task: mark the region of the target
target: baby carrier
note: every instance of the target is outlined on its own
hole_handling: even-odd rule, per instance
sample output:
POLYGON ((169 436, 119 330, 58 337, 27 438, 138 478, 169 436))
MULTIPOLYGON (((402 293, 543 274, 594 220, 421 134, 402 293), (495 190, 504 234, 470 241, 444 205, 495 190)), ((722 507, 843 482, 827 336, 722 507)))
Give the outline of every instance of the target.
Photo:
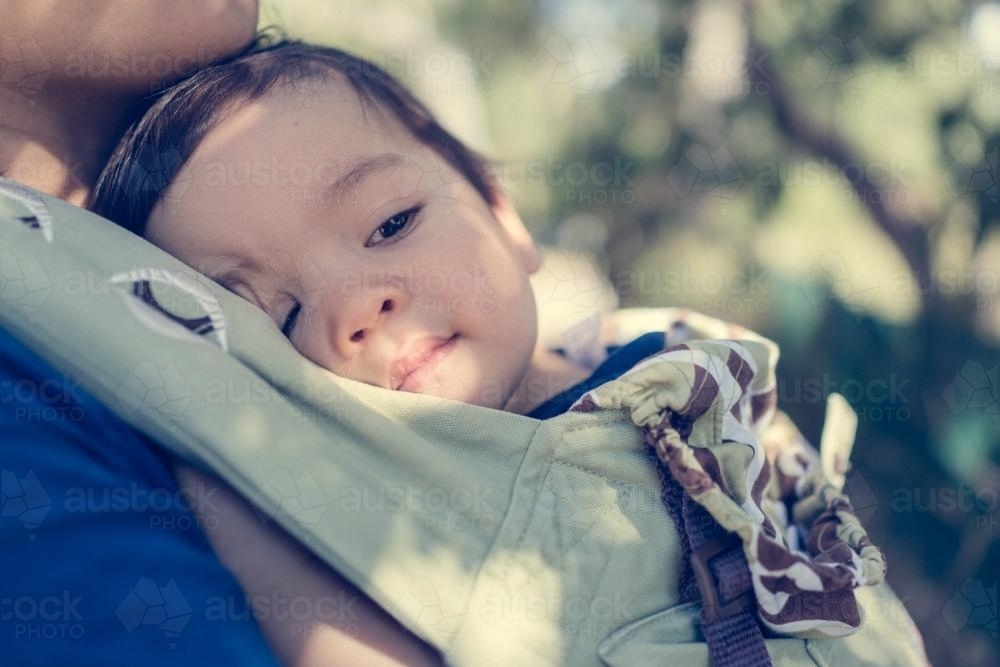
POLYGON ((695 314, 663 309, 623 311, 613 317, 615 336, 623 341, 650 330, 666 331, 668 348, 617 379, 585 394, 569 413, 545 421, 409 393, 393 392, 336 377, 299 356, 263 313, 132 234, 76 207, 0 179, 0 324, 173 454, 213 472, 253 502, 263 520, 277 523, 456 665, 601 665, 926 664, 907 611, 884 582, 885 564, 840 491, 854 430, 853 414, 843 401, 833 397, 818 455, 774 404, 774 344, 747 331, 695 314))

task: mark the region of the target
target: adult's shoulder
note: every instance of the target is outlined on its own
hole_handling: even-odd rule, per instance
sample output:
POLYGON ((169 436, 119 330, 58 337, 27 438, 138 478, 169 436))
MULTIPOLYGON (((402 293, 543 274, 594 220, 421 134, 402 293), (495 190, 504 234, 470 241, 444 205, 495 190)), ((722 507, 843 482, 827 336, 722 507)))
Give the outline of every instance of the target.
POLYGON ((62 375, 11 334, 0 327, 0 469, 3 503, 0 513, 0 571, 4 572, 0 618, 0 647, 10 664, 62 664, 77 660, 83 650, 94 663, 112 665, 187 663, 194 665, 225 663, 272 665, 274 661, 251 614, 242 614, 243 591, 212 551, 186 496, 180 493, 167 457, 68 377, 62 375), (211 616, 212 603, 221 613, 211 616))

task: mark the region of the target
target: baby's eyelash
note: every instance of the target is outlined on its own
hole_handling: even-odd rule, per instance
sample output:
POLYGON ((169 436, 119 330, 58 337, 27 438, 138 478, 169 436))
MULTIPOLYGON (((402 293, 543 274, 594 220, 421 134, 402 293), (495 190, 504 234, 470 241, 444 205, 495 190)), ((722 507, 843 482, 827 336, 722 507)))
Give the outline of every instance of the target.
MULTIPOLYGON (((422 208, 422 204, 397 213, 393 215, 381 224, 366 243, 366 247, 379 244, 395 237, 399 234, 407 232, 414 222, 422 208)), ((289 310, 281 326, 281 332, 287 338, 291 337, 301 313, 301 304, 296 301, 289 310)))
POLYGON ((398 234, 408 230, 421 210, 423 206, 415 206, 415 207, 396 213, 380 225, 365 244, 366 248, 376 245, 394 237, 398 234))
POLYGON ((290 338, 298 319, 298 317, 301 311, 301 303, 295 302, 285 319, 281 329, 282 334, 287 338, 290 338))

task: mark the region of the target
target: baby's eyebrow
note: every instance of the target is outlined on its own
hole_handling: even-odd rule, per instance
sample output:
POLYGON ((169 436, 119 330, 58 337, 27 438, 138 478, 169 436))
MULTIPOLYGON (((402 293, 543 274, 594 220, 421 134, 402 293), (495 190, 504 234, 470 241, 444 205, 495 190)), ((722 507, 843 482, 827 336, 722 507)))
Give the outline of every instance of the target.
POLYGON ((404 163, 405 157, 395 153, 383 153, 358 160, 330 185, 324 188, 324 197, 318 201, 341 201, 341 197, 376 172, 396 167, 404 163))
POLYGON ((249 262, 241 260, 233 266, 218 274, 209 274, 209 277, 230 291, 233 291, 233 287, 237 284, 245 284, 245 274, 253 269, 249 262))
POLYGON ((240 261, 238 264, 217 275, 208 276, 227 290, 239 297, 253 302, 260 309, 267 311, 266 304, 262 303, 256 291, 253 287, 251 281, 247 279, 247 274, 253 271, 254 267, 252 263, 245 261, 240 261), (242 287, 249 292, 252 298, 248 298, 247 296, 236 291, 236 287, 242 287))

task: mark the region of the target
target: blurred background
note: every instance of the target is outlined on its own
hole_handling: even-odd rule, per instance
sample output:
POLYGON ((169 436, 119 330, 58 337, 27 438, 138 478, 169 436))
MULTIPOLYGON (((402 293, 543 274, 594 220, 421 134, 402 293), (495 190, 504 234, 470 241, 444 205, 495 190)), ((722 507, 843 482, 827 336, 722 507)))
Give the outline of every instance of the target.
POLYGON ((541 310, 558 325, 543 332, 557 342, 560 327, 594 310, 624 306, 686 306, 750 327, 780 343, 779 400, 811 441, 818 442, 827 394, 843 393, 860 417, 848 488, 859 513, 889 557, 889 579, 923 632, 932 662, 959 665, 1000 665, 997 640, 998 502, 1000 443, 997 396, 1000 353, 1000 165, 1000 3, 953 0, 885 0, 875 3, 834 0, 688 1, 510 0, 337 0, 273 0, 265 5, 261 23, 284 26, 289 35, 360 52, 406 82, 459 136, 494 160, 497 176, 549 256, 538 282, 541 310))

